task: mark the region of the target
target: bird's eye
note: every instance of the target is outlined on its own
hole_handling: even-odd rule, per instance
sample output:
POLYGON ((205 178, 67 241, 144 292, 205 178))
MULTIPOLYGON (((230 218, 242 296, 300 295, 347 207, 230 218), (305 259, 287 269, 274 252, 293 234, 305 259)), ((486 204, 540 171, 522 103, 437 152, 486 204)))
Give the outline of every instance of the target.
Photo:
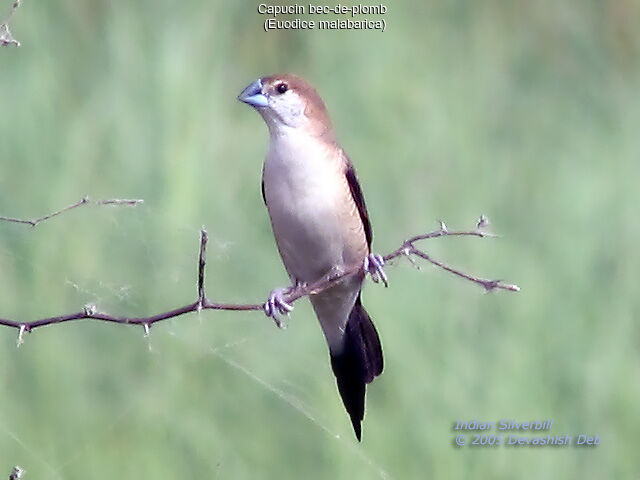
POLYGON ((279 94, 284 94, 288 89, 288 87, 286 83, 281 83, 277 86, 277 90, 279 94))

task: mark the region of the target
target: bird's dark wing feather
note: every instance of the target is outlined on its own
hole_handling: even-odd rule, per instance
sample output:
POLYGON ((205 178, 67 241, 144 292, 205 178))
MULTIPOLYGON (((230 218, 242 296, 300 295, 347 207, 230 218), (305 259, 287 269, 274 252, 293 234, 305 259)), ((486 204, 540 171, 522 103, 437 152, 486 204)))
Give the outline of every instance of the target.
POLYGON ((371 246, 373 233, 366 206, 364 196, 357 177, 354 166, 346 155, 344 155, 346 164, 345 173, 346 177, 352 196, 357 207, 363 224, 367 243, 370 250, 371 246))

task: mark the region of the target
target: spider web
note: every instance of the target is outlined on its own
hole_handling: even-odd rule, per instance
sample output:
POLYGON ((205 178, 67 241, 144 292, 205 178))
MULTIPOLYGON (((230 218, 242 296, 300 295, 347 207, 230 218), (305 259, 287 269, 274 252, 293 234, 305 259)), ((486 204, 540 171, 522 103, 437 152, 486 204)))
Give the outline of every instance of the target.
MULTIPOLYGON (((143 284, 148 282, 158 286, 165 293, 186 284, 193 286, 192 296, 184 298, 185 304, 195 298, 195 266, 199 229, 185 222, 174 222, 165 229, 177 232, 178 237, 194 239, 192 249, 167 245, 164 238, 146 234, 149 223, 164 221, 164 213, 147 206, 125 214, 117 209, 89 209, 85 212, 78 212, 53 220, 63 225, 51 227, 56 231, 85 222, 107 222, 110 234, 116 236, 121 244, 137 252, 150 265, 145 276, 129 281, 124 274, 104 277, 81 271, 60 272, 58 291, 67 297, 69 311, 77 310, 79 305, 92 304, 100 311, 146 314, 151 313, 142 298, 143 284), (164 255, 157 255, 158 250, 164 251, 164 255)), ((207 314, 207 322, 217 322, 208 318, 217 314, 208 312, 198 315, 200 321, 195 324, 187 318, 177 318, 164 323, 162 328, 154 328, 147 342, 152 355, 163 355, 162 348, 155 348, 156 340, 163 345, 166 341, 178 342, 183 348, 196 351, 202 356, 212 356, 251 381, 263 395, 270 395, 291 409, 293 414, 305 417, 329 442, 339 442, 342 450, 366 467, 377 477, 387 479, 390 475, 369 457, 361 445, 355 444, 351 438, 343 438, 304 398, 305 387, 292 380, 279 380, 280 386, 259 373, 250 364, 228 353, 255 348, 263 337, 265 328, 275 328, 268 322, 251 334, 237 332, 224 336, 224 342, 217 343, 207 339, 206 335, 193 334, 202 324, 202 316, 207 314)), ((28 472, 38 464, 56 479, 63 479, 88 450, 101 443, 133 419, 144 406, 134 395, 116 417, 102 424, 80 446, 69 442, 56 446, 58 456, 55 460, 39 445, 21 432, 21 425, 0 415, 0 434, 18 446, 23 453, 22 460, 14 460, 28 472)), ((22 264, 35 275, 54 280, 57 275, 25 254, 15 252, 11 247, 11 242, 2 242, 3 233, 0 229, 0 265, 11 263, 22 264)), ((235 245, 210 230, 208 272, 214 271, 216 262, 221 259, 233 260, 235 245)), ((19 241, 31 244, 42 242, 45 235, 34 229, 11 226, 19 241)), ((47 254, 53 256, 57 254, 57 244, 47 242, 47 254)), ((45 304, 36 313, 54 314, 63 313, 48 310, 45 304)), ((77 325, 69 325, 51 328, 64 328, 70 331, 77 325)), ((224 329, 226 324, 223 320, 215 328, 224 329)), ((258 314, 238 313, 234 315, 254 316, 258 314)), ((31 335, 38 335, 45 330, 37 330, 31 335)), ((6 225, 0 224, 1 229, 7 229, 6 225)), ((125 329, 129 327, 110 326, 125 329)), ((212 282, 208 278, 209 289, 212 282)), ((28 337, 25 342, 33 341, 28 337)), ((19 312, 23 315, 32 313, 19 312)))

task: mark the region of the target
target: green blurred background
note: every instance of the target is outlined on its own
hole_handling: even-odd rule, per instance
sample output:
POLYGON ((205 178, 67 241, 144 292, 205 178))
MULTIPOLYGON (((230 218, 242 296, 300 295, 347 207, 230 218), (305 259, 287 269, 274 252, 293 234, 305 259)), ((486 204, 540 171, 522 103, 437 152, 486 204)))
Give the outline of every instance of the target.
POLYGON ((114 314, 145 315, 193 301, 199 228, 206 225, 209 235, 208 295, 219 301, 261 302, 272 287, 286 284, 260 194, 260 171, 269 136, 258 114, 235 100, 242 88, 261 75, 289 70, 307 77, 325 98, 341 142, 357 166, 374 226, 376 252, 388 252, 409 235, 437 228, 438 218, 452 227, 471 228, 481 213, 489 217, 498 240, 441 238, 424 246, 434 255, 472 273, 519 283, 523 292, 484 294, 479 287, 427 266, 419 272, 403 261, 389 267, 390 289, 367 284, 364 301, 378 326, 386 355, 385 373, 369 388, 363 444, 356 443, 336 389, 323 338, 307 302, 298 303, 285 332, 258 313, 203 313, 165 322, 152 329, 149 349, 141 329, 88 321, 35 330, 17 350, 15 329, 0 328, 0 477, 18 463, 31 479, 325 478, 637 478, 640 390, 639 319, 640 93, 640 2, 632 0, 540 2, 463 0, 387 3, 387 32, 264 32, 254 2, 144 0, 127 2, 61 0, 57 2, 25 2, 12 19, 12 31, 23 47, 0 49, 0 215, 35 217, 84 197, 143 197, 145 204, 135 208, 85 207, 33 228, 0 222, 0 317, 26 319, 79 310, 87 302, 114 314), (552 434, 599 434, 603 442, 597 448, 454 448, 453 421, 553 418, 552 434))

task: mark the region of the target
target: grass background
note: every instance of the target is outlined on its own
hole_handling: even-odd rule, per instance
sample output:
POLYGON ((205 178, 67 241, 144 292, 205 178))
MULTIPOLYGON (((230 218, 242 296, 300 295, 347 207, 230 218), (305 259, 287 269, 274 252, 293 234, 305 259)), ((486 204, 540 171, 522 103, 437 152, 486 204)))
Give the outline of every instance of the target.
POLYGON ((149 314, 194 300, 198 229, 205 224, 210 234, 208 293, 222 301, 260 301, 275 286, 286 284, 260 195, 260 170, 268 139, 261 118, 234 98, 245 85, 261 75, 288 70, 309 78, 326 100, 340 139, 358 169, 374 226, 376 252, 389 251, 408 235, 436 228, 440 218, 451 227, 471 227, 480 214, 488 215, 501 239, 444 239, 428 244, 429 252, 468 271, 519 283, 523 292, 485 295, 478 287, 428 267, 418 272, 403 262, 389 269, 390 289, 366 286, 365 302, 380 331, 386 355, 385 373, 369 389, 363 444, 356 444, 335 388, 322 335, 307 303, 299 303, 285 332, 258 314, 208 312, 166 322, 152 329, 151 353, 140 329, 86 322, 37 330, 16 350, 16 331, 0 328, 0 475, 19 463, 32 479, 173 478, 636 478, 640 473, 638 446, 640 387, 638 270, 640 150, 640 51, 638 0, 509 2, 460 0, 388 3, 387 32, 264 32, 254 2, 148 0, 121 2, 61 0, 57 2, 24 2, 11 24, 23 47, 0 49, 0 214, 33 218, 89 195, 93 198, 134 197, 146 200, 137 209, 85 207, 34 228, 0 223, 0 316, 24 320, 76 310, 88 302, 114 314, 149 314), (603 442, 597 448, 454 448, 452 425, 457 420, 490 420, 553 418, 553 434, 598 434, 603 442))

